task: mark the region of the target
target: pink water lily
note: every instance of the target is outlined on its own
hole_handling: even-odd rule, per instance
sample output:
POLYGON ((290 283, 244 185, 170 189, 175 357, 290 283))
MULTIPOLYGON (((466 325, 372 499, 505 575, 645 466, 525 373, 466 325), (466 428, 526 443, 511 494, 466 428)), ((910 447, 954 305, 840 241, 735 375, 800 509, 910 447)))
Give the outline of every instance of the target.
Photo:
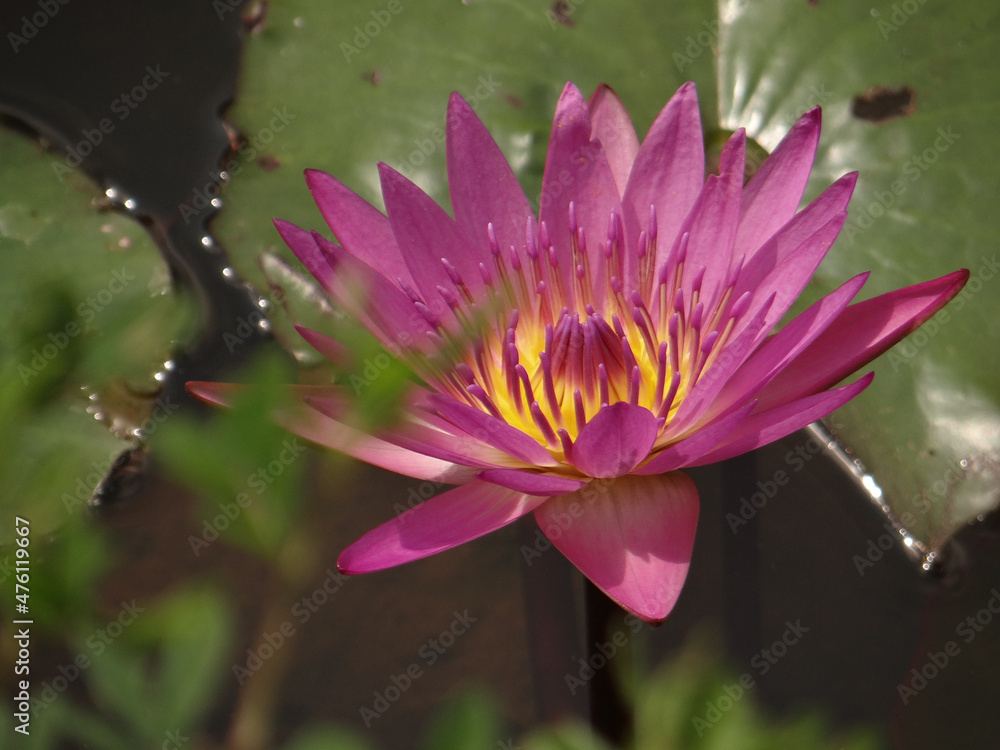
MULTIPOLYGON (((849 280, 773 333, 830 248, 843 225, 857 174, 845 175, 798 213, 821 131, 818 107, 800 118, 748 184, 744 185, 745 132, 737 130, 721 153, 717 175, 706 177, 703 138, 694 84, 688 83, 665 105, 641 145, 621 101, 605 86, 588 101, 569 83, 557 104, 537 217, 500 150, 468 104, 457 94, 450 99, 447 124, 447 165, 454 219, 404 176, 383 164, 378 165, 387 216, 323 172, 307 171, 307 184, 338 242, 277 220, 279 234, 332 298, 407 363, 421 380, 406 393, 404 420, 370 435, 349 425, 350 387, 301 388, 302 412, 283 416, 290 430, 395 473, 457 486, 370 531, 340 555, 340 570, 352 574, 384 569, 452 548, 533 513, 542 531, 590 580, 626 609, 651 622, 665 619, 677 600, 690 564, 699 509, 698 491, 682 469, 736 456, 792 433, 843 405, 871 383, 871 373, 844 386, 836 384, 918 327, 960 290, 968 276, 966 270, 850 305, 868 274, 849 280)), ((343 356, 338 343, 318 331, 298 329, 310 344, 333 359, 343 356)), ((224 387, 193 383, 190 390, 210 401, 226 401, 224 387)))

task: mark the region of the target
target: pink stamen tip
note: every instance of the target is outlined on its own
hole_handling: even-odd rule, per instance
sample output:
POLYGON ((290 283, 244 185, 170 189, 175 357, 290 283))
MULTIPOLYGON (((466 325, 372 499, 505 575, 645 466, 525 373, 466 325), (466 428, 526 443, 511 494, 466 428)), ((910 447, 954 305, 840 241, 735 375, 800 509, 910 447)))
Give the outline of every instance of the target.
POLYGON ((709 354, 712 350, 720 335, 720 331, 712 331, 707 335, 702 343, 701 348, 702 353, 709 354))
POLYGON ((706 271, 706 266, 699 266, 694 275, 690 288, 696 291, 700 291, 706 271))
POLYGON ((704 311, 704 307, 703 303, 699 301, 692 312, 690 322, 690 326, 696 330, 700 330, 704 311))
POLYGON ((685 232, 680 236, 677 255, 676 264, 683 263, 686 259, 690 235, 689 232, 685 232))
POLYGON ((575 202, 570 201, 568 208, 568 226, 571 236, 576 235, 578 227, 575 208, 575 202))
POLYGON ((580 389, 576 388, 573 395, 574 401, 574 406, 577 430, 577 435, 587 423, 582 393, 580 389))
POLYGON ((646 256, 648 248, 648 242, 646 230, 641 230, 638 237, 637 244, 637 255, 640 259, 646 256))
POLYGON ((455 372, 465 381, 466 385, 472 385, 475 381, 475 375, 471 367, 470 367, 465 363, 459 363, 455 365, 455 372))
POLYGON ((631 377, 629 385, 629 395, 628 399, 630 404, 634 405, 638 405, 639 394, 641 382, 641 375, 639 365, 634 365, 631 371, 631 377))
POLYGON ((655 205, 651 204, 650 207, 648 225, 648 235, 651 241, 655 243, 658 232, 658 225, 655 205))
POLYGON ((539 245, 541 248, 546 250, 552 247, 547 227, 547 223, 543 221, 539 225, 538 238, 539 236, 539 245))
POLYGON ((559 439, 542 411, 538 401, 532 401, 529 408, 534 422, 541 432, 547 443, 554 446, 559 443, 559 439))
POLYGON ((493 225, 491 222, 487 224, 487 231, 490 247, 491 254, 495 257, 499 257, 500 250, 493 225))
POLYGON ((607 405, 610 403, 609 392, 609 384, 607 372, 605 365, 602 363, 598 365, 598 377, 600 402, 602 407, 607 405))
POLYGON ((526 221, 525 238, 525 246, 528 257, 533 260, 538 257, 538 251, 535 237, 534 220, 533 216, 529 216, 526 221))
POLYGON ((752 296, 751 292, 747 291, 742 294, 733 305, 730 312, 730 317, 734 319, 738 318, 744 314, 749 306, 752 296))
POLYGON ((572 462, 572 454, 573 442, 566 429, 560 428, 557 432, 558 437, 561 444, 564 455, 567 461, 572 462))

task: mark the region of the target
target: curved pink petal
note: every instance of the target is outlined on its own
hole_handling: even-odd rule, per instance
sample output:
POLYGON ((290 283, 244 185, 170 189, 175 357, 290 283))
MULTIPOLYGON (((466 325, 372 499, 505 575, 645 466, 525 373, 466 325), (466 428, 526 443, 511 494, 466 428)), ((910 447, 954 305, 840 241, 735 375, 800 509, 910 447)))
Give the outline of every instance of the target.
POLYGON ((639 149, 639 142, 633 125, 625 107, 614 91, 605 84, 600 84, 595 91, 588 103, 591 119, 591 131, 592 138, 601 142, 620 196, 624 194, 632 167, 639 149))
POLYGON ((449 102, 447 122, 447 168, 452 207, 456 222, 465 235, 480 247, 480 257, 490 254, 487 225, 492 223, 498 245, 505 253, 513 245, 520 253, 525 245, 525 233, 529 218, 534 219, 534 213, 508 163, 494 140, 468 103, 458 93, 453 93, 449 102))
POLYGON ((556 462, 548 451, 533 438, 507 423, 475 408, 459 402, 447 396, 432 393, 427 399, 427 405, 445 419, 477 440, 494 447, 528 464, 538 466, 555 466, 556 462))
POLYGON ((740 214, 745 155, 745 133, 741 128, 728 141, 720 157, 720 175, 709 175, 689 215, 682 225, 680 231, 689 233, 684 274, 684 292, 687 299, 693 291, 692 280, 696 277, 701 278, 700 296, 708 309, 713 309, 724 285, 728 282, 733 261, 732 249, 740 214))
POLYGON ((801 201, 813 163, 820 135, 821 112, 818 107, 802 115, 776 147, 744 189, 740 224, 735 243, 734 256, 744 255, 749 259, 763 243, 793 216, 801 201))
POLYGON ((485 482, 473 481, 435 497, 370 531, 342 552, 338 560, 338 569, 348 574, 358 574, 384 569, 429 556, 475 539, 510 523, 545 502, 549 498, 528 495, 485 482))
POLYGON ((534 495, 560 495, 575 491, 586 485, 585 481, 535 472, 513 469, 488 469, 477 474, 477 478, 487 482, 497 484, 510 489, 534 495))
POLYGON ((573 203, 577 226, 583 228, 590 271, 593 276, 590 285, 583 284, 585 295, 588 291, 593 297, 582 301, 602 305, 605 293, 604 272, 605 267, 604 246, 607 236, 609 216, 613 210, 620 217, 622 210, 617 186, 600 142, 592 140, 590 115, 582 93, 569 82, 564 89, 556 109, 544 173, 539 219, 547 225, 548 233, 558 261, 558 269, 564 290, 572 301, 576 281, 576 269, 570 231, 569 205, 573 203))
POLYGON ((313 232, 313 240, 335 272, 329 293, 390 350, 394 352, 406 347, 425 349, 429 348, 427 333, 430 328, 429 322, 422 316, 409 297, 383 276, 360 260, 319 234, 313 232))
MULTIPOLYGON (((480 468, 508 467, 512 461, 508 455, 497 449, 468 438, 464 439, 429 426, 413 422, 405 422, 400 425, 386 426, 379 429, 371 436, 403 449, 432 457, 455 464, 480 468)), ((307 404, 331 419, 341 419, 345 411, 340 399, 317 395, 304 397, 307 404)))
POLYGON ((818 393, 763 411, 753 414, 734 430, 726 441, 714 450, 692 461, 688 466, 698 466, 716 462, 739 455, 782 438, 829 414, 856 396, 870 384, 875 374, 870 372, 853 383, 842 387, 818 393))
POLYGON ((411 273, 416 289, 432 312, 440 318, 448 314, 448 306, 437 287, 441 287, 451 293, 457 293, 443 260, 447 260, 473 295, 477 294, 485 287, 478 264, 492 262, 489 253, 483 253, 459 228, 443 209, 416 185, 388 166, 380 163, 379 172, 383 196, 392 228, 400 251, 411 273))
POLYGON ((751 313, 765 296, 774 293, 775 299, 768 314, 765 332, 778 322, 796 300, 811 278, 839 234, 846 218, 846 208, 856 183, 857 173, 851 173, 838 180, 769 238, 754 256, 745 262, 739 274, 731 299, 736 301, 746 290, 756 295, 750 309, 751 313))
POLYGON ((655 417, 648 409, 623 402, 619 402, 601 408, 597 413, 584 427, 573 444, 570 459, 571 463, 587 476, 602 478, 616 477, 629 472, 648 456, 656 437, 658 425, 655 417))
MULTIPOLYGON (((276 421, 286 429, 313 443, 333 449, 392 472, 420 479, 449 484, 462 484, 472 480, 480 469, 443 460, 411 451, 362 433, 311 408, 302 408, 293 414, 287 413, 276 415, 276 421)), ((184 384, 190 393, 201 400, 220 406, 229 406, 233 395, 248 386, 238 384, 191 381, 184 384)), ((299 386, 294 388, 300 395, 336 397, 335 388, 327 386, 299 386)))
POLYGON ((319 170, 306 170, 305 175, 306 182, 325 220, 340 244, 351 254, 386 278, 394 282, 399 278, 412 285, 412 279, 395 240, 388 218, 333 177, 319 170))
POLYGON ((636 469, 634 473, 641 475, 658 474, 689 466, 693 460, 703 455, 720 444, 742 424, 746 421, 757 404, 750 403, 718 419, 713 423, 700 428, 689 436, 655 454, 648 463, 636 469))
POLYGON ((900 289, 848 306, 820 335, 757 394, 762 407, 785 402, 829 387, 874 359, 925 322, 960 291, 969 277, 968 270, 963 269, 942 277, 900 289))
MULTIPOLYGON (((659 268, 666 260, 672 244, 703 186, 705 169, 703 137, 695 85, 689 82, 683 85, 668 102, 654 121, 637 154, 623 198, 624 223, 629 253, 633 253, 640 232, 647 229, 651 204, 655 206, 659 239, 655 268, 659 268)), ((634 265, 625 272, 631 288, 635 287, 636 269, 634 265)))
POLYGON ((681 434, 700 419, 713 405, 715 400, 733 375, 751 353, 765 324, 773 294, 758 311, 753 319, 731 340, 725 343, 716 360, 702 374, 683 400, 672 420, 667 432, 668 435, 681 434))
POLYGON ((350 358, 350 350, 342 343, 326 335, 300 325, 296 324, 295 329, 305 341, 311 345, 316 351, 328 360, 343 367, 350 358))
POLYGON ((776 334, 767 339, 727 381, 724 387, 715 399, 707 414, 712 417, 736 405, 744 403, 760 390, 765 383, 772 378, 820 335, 846 307, 863 285, 870 274, 864 273, 858 275, 818 301, 792 320, 776 334))
POLYGON ((652 622, 662 621, 674 607, 685 581, 694 545, 699 506, 697 489, 689 477, 680 471, 648 477, 624 476, 607 483, 595 483, 575 493, 553 498, 535 510, 535 517, 542 530, 558 549, 596 585, 624 608, 642 619, 652 622))
POLYGON ((280 219, 274 219, 273 223, 280 236, 307 270, 326 291, 330 292, 334 289, 335 276, 333 267, 328 258, 319 248, 312 232, 302 229, 291 223, 280 219))

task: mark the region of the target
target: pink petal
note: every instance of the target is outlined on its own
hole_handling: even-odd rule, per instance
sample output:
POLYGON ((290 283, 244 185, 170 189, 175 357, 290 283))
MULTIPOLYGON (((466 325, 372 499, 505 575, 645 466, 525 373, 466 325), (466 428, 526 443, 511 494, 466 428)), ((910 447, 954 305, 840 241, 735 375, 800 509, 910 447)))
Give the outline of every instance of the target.
POLYGON ((334 285, 334 271, 327 257, 318 247, 312 233, 286 221, 274 218, 273 222, 279 234, 306 269, 324 289, 330 292, 334 285))
POLYGON ((657 435, 657 420, 648 409, 625 402, 618 402, 609 406, 602 407, 580 432, 572 448, 571 463, 587 476, 602 478, 616 477, 629 472, 648 456, 657 435))
POLYGON ((399 278, 412 285, 410 273, 401 255, 387 217, 331 176, 318 170, 306 170, 305 175, 307 184, 324 218, 341 245, 351 254, 392 282, 399 278))
POLYGON ((591 123, 586 103, 578 89, 568 82, 558 103, 553 123, 544 174, 539 219, 545 222, 557 257, 563 288, 572 301, 576 275, 569 228, 569 204, 573 201, 577 225, 584 229, 588 261, 592 278, 589 290, 593 296, 585 301, 599 306, 603 304, 605 286, 603 282, 605 266, 604 245, 607 235, 609 216, 613 210, 620 217, 622 212, 617 186, 601 144, 591 139, 591 123))
POLYGON ((970 274, 963 269, 940 278, 903 288, 849 306, 822 333, 757 394, 762 406, 785 402, 829 387, 872 360, 917 328, 940 309, 962 289, 970 274))
POLYGON ((632 123, 626 109, 614 91, 608 85, 600 84, 588 103, 591 119, 592 138, 601 142, 620 195, 624 194, 632 166, 639 149, 639 142, 632 123))
POLYGON ((793 216, 800 203, 813 164, 820 133, 821 113, 818 107, 803 115, 785 136, 756 173, 744 190, 740 224, 735 244, 734 257, 745 255, 749 259, 763 243, 793 216))
POLYGON ((764 326, 773 296, 759 310, 754 318, 733 338, 725 343, 715 362, 708 367, 685 397, 668 427, 667 436, 681 434, 700 419, 713 405, 714 401, 733 375, 751 353, 764 326))
POLYGON ((330 361, 340 366, 344 366, 350 359, 350 350, 340 342, 324 334, 296 324, 295 329, 316 351, 330 361))
POLYGON ((528 495, 485 482, 474 481, 436 496, 372 530, 346 549, 338 559, 338 568, 349 575, 381 570, 432 555, 475 539, 510 523, 545 502, 548 498, 528 495))
POLYGON ((720 418, 713 423, 699 429, 686 438, 666 448, 652 457, 649 462, 637 469, 634 473, 641 475, 659 474, 692 465, 693 461, 719 445, 739 427, 749 416, 757 404, 751 403, 720 418))
POLYGON ((471 481, 480 469, 444 460, 406 449, 358 431, 313 409, 304 409, 298 414, 277 415, 276 420, 286 429, 312 442, 344 453, 362 461, 398 474, 445 484, 461 484, 471 481))
POLYGON ((428 399, 428 406, 445 419, 477 440, 492 446, 525 463, 536 466, 555 466, 556 462, 548 451, 533 438, 507 423, 475 408, 459 402, 447 396, 432 394, 428 399))
MULTIPOLYGON (((312 442, 347 454, 353 457, 392 472, 421 479, 450 484, 461 484, 473 479, 478 468, 459 465, 404 449, 355 430, 310 408, 303 408, 296 413, 276 415, 276 420, 290 431, 312 442)), ((194 396, 214 405, 228 406, 234 394, 247 386, 238 384, 189 381, 185 387, 194 396)), ((300 394, 320 395, 320 387, 296 387, 300 394)), ((322 387, 330 392, 331 387, 322 387)))
POLYGON ((865 273, 853 278, 797 316, 776 334, 766 340, 740 368, 730 377, 712 405, 707 415, 714 416, 735 405, 744 403, 760 390, 766 382, 772 378, 823 332, 844 309, 859 291, 869 274, 865 273))
POLYGON ((411 347, 425 350, 429 348, 427 333, 430 325, 413 304, 412 300, 396 286, 376 271, 335 244, 315 232, 313 239, 337 274, 331 285, 331 295, 356 318, 391 351, 397 351, 401 348, 411 347))
MULTIPOLYGON (((501 451, 469 438, 461 438, 426 425, 413 422, 405 422, 400 425, 382 427, 376 431, 373 437, 412 452, 433 457, 450 463, 481 468, 492 468, 509 464, 509 457, 501 451)), ((307 396, 305 400, 307 404, 324 415, 333 419, 342 419, 346 412, 340 400, 321 396, 307 396)))
POLYGON ((479 473, 477 477, 484 481, 496 484, 521 492, 534 495, 560 495, 576 491, 587 484, 585 481, 552 475, 513 469, 489 469, 479 473))
POLYGON ((473 294, 478 294, 484 286, 478 263, 492 263, 492 259, 465 235, 443 209, 416 185, 388 166, 380 163, 379 170, 383 196, 397 243, 418 291, 429 308, 440 317, 449 311, 438 289, 438 285, 453 292, 455 288, 441 259, 447 259, 473 294))
POLYGON ((753 415, 747 419, 733 431, 725 442, 713 451, 692 461, 688 466, 698 466, 716 462, 739 455, 784 437, 829 414, 856 396, 871 383, 875 373, 869 373, 853 383, 839 388, 821 392, 753 415))
POLYGON ((746 290, 755 293, 754 301, 747 314, 751 314, 762 299, 773 292, 776 296, 767 317, 765 332, 775 325, 796 300, 813 275, 840 232, 846 217, 846 209, 858 175, 852 172, 838 180, 774 234, 752 258, 745 262, 737 280, 731 299, 736 301, 746 290))
POLYGON ((741 128, 729 139, 720 156, 720 174, 709 176, 689 215, 679 230, 690 234, 684 273, 684 291, 686 298, 690 298, 692 278, 704 267, 700 296, 708 309, 713 309, 730 274, 733 261, 733 245, 740 213, 745 154, 745 133, 741 128))
POLYGON ((451 201, 456 223, 466 236, 479 245, 481 257, 491 253, 486 226, 492 222, 499 247, 506 252, 511 245, 521 250, 525 243, 525 232, 528 219, 534 217, 533 210, 505 158, 490 134, 469 105, 457 93, 453 93, 449 103, 447 122, 447 164, 451 201))
MULTIPOLYGON (((687 82, 671 98, 652 124, 636 156, 623 199, 625 234, 631 244, 628 253, 633 253, 640 231, 647 229, 651 204, 655 206, 659 239, 655 269, 659 268, 666 260, 672 244, 701 190, 705 177, 703 137, 695 85, 687 82)), ((635 287, 635 268, 625 270, 631 289, 635 287)))
POLYGON ((550 499, 534 512, 538 524, 555 546, 596 585, 624 608, 642 619, 653 622, 661 621, 670 613, 680 594, 689 566, 694 544, 699 506, 697 489, 689 477, 680 471, 648 477, 624 476, 607 483, 595 483, 575 493, 550 499))

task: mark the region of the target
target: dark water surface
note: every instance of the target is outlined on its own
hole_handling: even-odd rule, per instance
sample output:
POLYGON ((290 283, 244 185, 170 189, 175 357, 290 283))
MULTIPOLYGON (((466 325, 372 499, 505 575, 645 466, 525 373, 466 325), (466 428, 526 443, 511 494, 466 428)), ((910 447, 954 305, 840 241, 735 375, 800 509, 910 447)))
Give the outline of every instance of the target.
MULTIPOLYGON (((899 543, 885 544, 894 533, 858 483, 813 435, 803 432, 753 454, 695 473, 704 500, 691 572, 677 608, 662 627, 641 629, 642 657, 653 663, 665 659, 693 633, 716 633, 735 677, 749 675, 754 697, 778 715, 817 707, 839 726, 870 722, 881 729, 892 748, 994 748, 999 727, 1000 631, 988 606, 1000 609, 1000 549, 996 517, 960 534, 938 574, 925 574, 899 543), (777 493, 769 489, 780 472, 788 480, 777 493), (762 508, 747 505, 756 492, 762 508)), ((299 630, 277 717, 280 739, 307 722, 329 719, 367 731, 358 711, 414 663, 421 676, 369 729, 387 748, 414 748, 426 718, 443 699, 465 685, 485 684, 496 692, 513 734, 557 713, 586 714, 589 697, 605 727, 621 726, 610 683, 601 675, 573 696, 565 685, 602 631, 593 621, 587 631, 575 615, 588 605, 583 583, 554 551, 527 569, 520 546, 534 538, 534 523, 529 520, 424 562, 350 581, 299 630), (440 659, 429 665, 422 648, 466 610, 475 621, 440 659)), ((212 183, 231 142, 219 116, 236 91, 242 21, 209 2, 144 3, 75 1, 60 6, 45 28, 16 51, 0 39, 0 110, 43 136, 56 150, 74 147, 144 75, 168 72, 155 96, 129 114, 81 165, 104 188, 115 188, 117 203, 136 202, 132 212, 155 237, 177 284, 195 291, 204 306, 203 334, 177 357, 178 369, 165 388, 187 409, 197 408, 182 393, 185 379, 213 379, 238 363, 216 342, 257 307, 253 296, 223 273, 225 253, 205 242, 211 205, 192 221, 178 212, 194 191, 212 183)), ((264 563, 221 543, 193 558, 187 538, 200 527, 196 501, 157 470, 154 462, 130 497, 111 498, 99 521, 114 537, 121 561, 106 584, 107 601, 150 598, 194 577, 221 581, 232 594, 241 620, 232 658, 239 661, 258 634, 269 578, 264 563)), ((345 545, 390 515, 393 499, 407 496, 410 480, 358 465, 347 483, 338 469, 319 452, 312 455, 306 511, 327 540, 326 569, 345 545), (341 507, 335 524, 328 499, 335 493, 341 507)), ((239 695, 236 681, 227 679, 212 710, 211 731, 223 738, 239 695)), ((3 35, 40 9, 39 3, 8 0, 0 11, 3 35)), ((63 654, 36 654, 38 668, 55 670, 63 654)))

